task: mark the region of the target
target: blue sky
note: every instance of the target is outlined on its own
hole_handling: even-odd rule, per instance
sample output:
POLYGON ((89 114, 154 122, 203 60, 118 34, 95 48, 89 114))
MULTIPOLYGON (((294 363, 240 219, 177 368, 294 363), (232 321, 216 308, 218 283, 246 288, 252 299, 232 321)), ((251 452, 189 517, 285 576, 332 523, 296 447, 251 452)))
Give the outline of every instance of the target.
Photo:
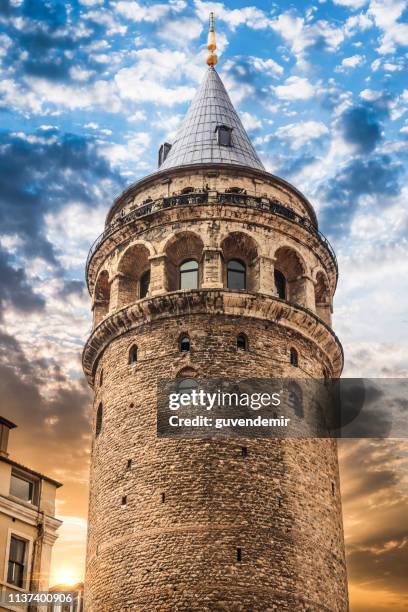
MULTIPOLYGON (((64 478, 67 494, 61 511, 73 518, 64 524, 73 530, 81 512, 69 505, 69 491, 87 486, 88 394, 81 372, 80 351, 91 326, 90 303, 84 287, 84 264, 89 246, 103 228, 104 218, 115 195, 130 182, 155 170, 159 143, 172 139, 205 70, 208 12, 215 11, 219 63, 217 68, 267 169, 289 180, 309 198, 317 210, 321 229, 333 244, 339 260, 340 278, 335 302, 334 327, 344 345, 346 360, 345 375, 408 376, 407 192, 408 92, 406 73, 408 30, 406 0, 322 0, 314 2, 211 2, 175 0, 163 3, 126 0, 82 0, 46 1, 0 0, 0 330, 1 338, 0 361, 1 393, 9 416, 43 436, 48 453, 55 458, 54 476, 64 478), (69 475, 64 468, 66 453, 74 453, 69 475)), ((26 455, 27 461, 43 461, 33 450, 26 455)))

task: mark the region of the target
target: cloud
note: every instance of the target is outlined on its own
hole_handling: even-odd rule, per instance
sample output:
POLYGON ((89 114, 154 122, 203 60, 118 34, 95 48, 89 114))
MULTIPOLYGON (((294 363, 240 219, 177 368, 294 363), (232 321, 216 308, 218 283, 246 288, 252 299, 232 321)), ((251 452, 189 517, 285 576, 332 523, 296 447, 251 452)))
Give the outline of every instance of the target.
POLYGON ((121 0, 115 4, 116 11, 122 16, 128 20, 136 22, 146 21, 152 23, 159 21, 172 12, 177 13, 184 9, 187 4, 181 0, 171 0, 167 3, 158 3, 150 5, 133 1, 125 1, 121 0))
POLYGON ((88 206, 95 206, 97 201, 101 201, 109 189, 117 190, 121 180, 120 175, 111 169, 107 161, 99 155, 96 144, 91 139, 71 134, 61 134, 56 130, 40 130, 33 134, 34 140, 30 139, 30 134, 21 133, 17 134, 3 132, 0 137, 0 220, 3 234, 12 235, 17 234, 22 241, 21 252, 28 257, 40 257, 53 265, 57 265, 54 249, 44 233, 44 217, 50 211, 56 212, 65 206, 67 202, 74 199, 88 206), (43 137, 44 132, 54 136, 46 141, 43 137))
POLYGON ((135 64, 129 68, 122 68, 115 77, 115 82, 122 97, 139 102, 145 102, 149 101, 168 106, 183 103, 192 99, 195 89, 188 85, 177 84, 181 77, 181 73, 175 73, 174 66, 186 64, 187 58, 183 52, 166 50, 160 51, 154 48, 146 48, 135 52, 135 64))
POLYGON ((312 140, 316 140, 329 133, 329 129, 322 122, 312 121, 302 121, 298 123, 283 125, 276 130, 276 138, 287 141, 291 148, 296 151, 312 140))
POLYGON ((406 46, 408 43, 408 24, 400 22, 399 19, 402 15, 406 7, 406 3, 402 0, 371 0, 370 5, 368 10, 368 14, 373 17, 376 25, 382 32, 382 37, 378 52, 382 54, 394 53, 399 46, 406 46))
POLYGON ((373 151, 382 138, 381 127, 378 118, 378 114, 373 109, 363 106, 351 108, 344 113, 341 118, 340 123, 343 135, 346 141, 356 146, 357 150, 361 152, 366 153, 373 151))
POLYGON ((345 34, 342 28, 337 27, 325 20, 321 20, 310 23, 306 23, 304 19, 291 12, 286 12, 281 14, 271 22, 271 28, 281 36, 290 47, 299 65, 304 67, 308 52, 313 51, 323 52, 325 51, 332 52, 336 51, 344 40, 345 34))
POLYGON ((341 63, 341 68, 344 69, 353 69, 362 65, 364 64, 365 58, 364 56, 357 54, 343 59, 341 63))
POLYGON ((367 4, 368 0, 333 0, 334 4, 335 4, 349 8, 356 10, 361 8, 367 4))
POLYGON ((310 82, 305 78, 296 76, 292 76, 287 79, 283 85, 280 85, 273 88, 276 96, 283 100, 306 100, 311 98, 314 94, 314 88, 310 82))
POLYGON ((239 26, 244 25, 255 30, 264 29, 270 25, 271 21, 264 11, 254 6, 250 6, 234 9, 229 9, 223 3, 217 2, 204 2, 200 0, 194 0, 197 14, 203 22, 208 22, 208 18, 210 11, 214 12, 217 21, 223 21, 231 30, 235 30, 239 26))

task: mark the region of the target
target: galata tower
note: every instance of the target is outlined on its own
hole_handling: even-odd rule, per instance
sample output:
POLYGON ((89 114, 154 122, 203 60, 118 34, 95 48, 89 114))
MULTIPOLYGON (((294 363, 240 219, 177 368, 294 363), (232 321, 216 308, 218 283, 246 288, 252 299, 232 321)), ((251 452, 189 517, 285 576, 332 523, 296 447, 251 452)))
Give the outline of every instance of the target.
POLYGON ((159 170, 129 186, 113 203, 106 220, 105 230, 91 249, 86 270, 94 317, 93 330, 83 352, 84 371, 94 392, 88 543, 87 547, 86 608, 88 612, 159 611, 348 611, 348 598, 336 440, 330 439, 162 439, 156 434, 156 400, 158 380, 172 378, 189 383, 196 378, 310 378, 339 377, 343 362, 342 348, 331 327, 332 301, 337 279, 336 257, 319 230, 314 210, 306 198, 288 182, 267 172, 255 151, 216 70, 215 37, 211 19, 206 74, 173 144, 164 143, 159 150, 159 170))

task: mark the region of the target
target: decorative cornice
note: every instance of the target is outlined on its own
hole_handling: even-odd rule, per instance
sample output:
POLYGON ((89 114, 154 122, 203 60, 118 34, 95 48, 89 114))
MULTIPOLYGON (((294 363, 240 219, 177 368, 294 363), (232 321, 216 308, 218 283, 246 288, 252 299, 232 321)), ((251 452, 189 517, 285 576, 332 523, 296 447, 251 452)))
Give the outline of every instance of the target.
POLYGON ((0 495, 0 512, 34 527, 39 523, 39 516, 44 516, 44 529, 46 534, 52 540, 56 539, 55 533, 61 525, 62 521, 48 515, 43 515, 36 506, 35 508, 30 508, 25 505, 22 505, 4 496, 0 495))
POLYGON ((341 344, 332 329, 310 310, 299 305, 292 304, 273 296, 258 293, 240 292, 218 289, 200 289, 198 290, 183 290, 147 298, 134 303, 106 317, 95 329, 85 345, 83 353, 83 368, 89 384, 93 385, 96 366, 100 355, 113 340, 145 323, 187 314, 196 314, 236 316, 259 319, 277 323, 300 334, 316 345, 328 358, 333 367, 333 377, 340 376, 343 365, 343 352, 341 344))
POLYGON ((222 172, 226 174, 234 174, 239 173, 243 176, 258 180, 269 182, 285 189, 292 193, 301 200, 311 217, 313 223, 318 229, 318 224, 316 214, 312 205, 309 201, 299 190, 286 180, 263 170, 259 170, 240 165, 216 163, 218 164, 210 163, 206 164, 193 164, 167 169, 153 173, 141 179, 130 185, 120 194, 116 197, 106 218, 106 224, 111 223, 113 217, 129 200, 134 198, 137 193, 156 183, 163 183, 163 179, 170 181, 173 176, 183 176, 194 172, 198 174, 208 174, 212 172, 222 172))

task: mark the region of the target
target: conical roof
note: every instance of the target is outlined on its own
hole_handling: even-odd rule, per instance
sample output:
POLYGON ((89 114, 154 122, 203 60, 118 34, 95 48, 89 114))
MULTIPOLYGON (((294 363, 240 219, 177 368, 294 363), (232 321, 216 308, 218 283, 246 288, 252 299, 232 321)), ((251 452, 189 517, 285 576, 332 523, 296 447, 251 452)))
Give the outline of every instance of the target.
POLYGON ((171 168, 193 164, 216 163, 235 164, 257 169, 264 170, 264 167, 253 147, 237 113, 219 76, 214 68, 210 66, 201 85, 176 136, 174 143, 165 160, 160 167, 160 171, 171 168), (231 129, 231 147, 219 144, 217 136, 217 126, 224 126, 231 129))

